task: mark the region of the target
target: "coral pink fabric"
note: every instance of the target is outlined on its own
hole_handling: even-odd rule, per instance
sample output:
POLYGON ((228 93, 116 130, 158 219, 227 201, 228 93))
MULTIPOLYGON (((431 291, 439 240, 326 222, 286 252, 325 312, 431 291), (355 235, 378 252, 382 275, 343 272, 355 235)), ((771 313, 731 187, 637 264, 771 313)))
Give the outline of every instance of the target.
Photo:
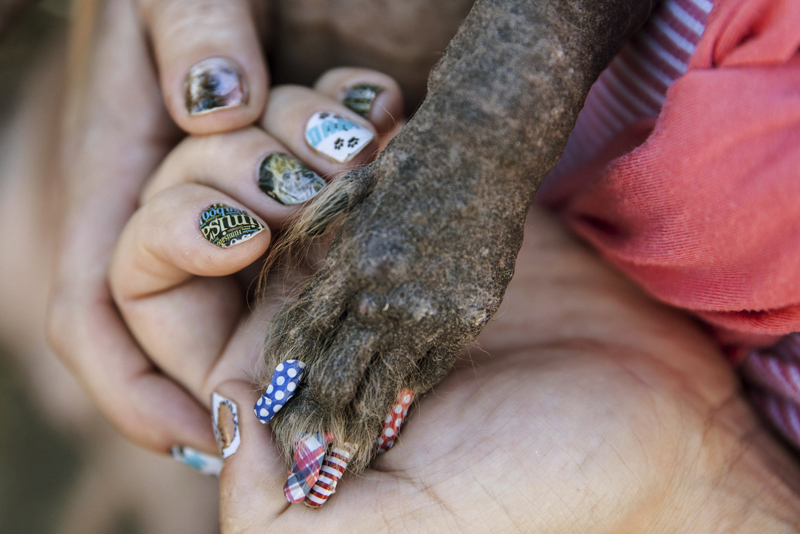
MULTIPOLYGON (((689 310, 715 326, 722 342, 739 346, 730 353, 757 407, 796 449, 800 449, 800 53, 800 0, 716 0, 699 42, 677 31, 667 32, 676 43, 685 37, 689 46, 697 45, 686 72, 670 85, 658 118, 641 116, 616 135, 594 159, 567 173, 554 173, 544 185, 539 202, 558 211, 573 229, 597 247, 609 260, 661 300, 689 310)), ((688 0, 665 0, 672 13, 687 18, 674 7, 687 5, 688 0)), ((626 91, 617 91, 618 102, 624 102, 626 91)), ((645 26, 642 39, 649 44, 648 30, 645 26)))
POLYGON ((800 330, 800 86, 800 2, 793 0, 717 0, 687 72, 671 86, 658 119, 643 119, 629 128, 602 155, 550 188, 545 202, 556 206, 570 225, 622 270, 663 301, 690 310, 727 333, 739 333, 738 338, 762 343, 776 340, 779 336, 800 330))

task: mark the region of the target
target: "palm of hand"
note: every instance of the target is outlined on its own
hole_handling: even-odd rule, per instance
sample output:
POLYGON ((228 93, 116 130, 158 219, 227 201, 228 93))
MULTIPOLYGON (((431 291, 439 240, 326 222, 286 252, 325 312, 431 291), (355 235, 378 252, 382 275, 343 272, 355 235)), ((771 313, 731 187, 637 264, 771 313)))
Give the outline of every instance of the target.
POLYGON ((668 515, 670 532, 682 524, 698 526, 695 506, 711 495, 741 450, 745 434, 762 434, 737 391, 736 379, 717 349, 686 318, 652 302, 575 241, 544 214, 533 211, 516 273, 500 312, 446 380, 414 408, 396 446, 359 477, 343 480, 338 493, 321 512, 312 512, 298 506, 287 509, 280 488, 284 480, 284 467, 271 446, 245 446, 245 440, 266 441, 266 433, 250 422, 243 423, 243 446, 222 471, 224 525, 237 533, 251 526, 278 528, 285 521, 324 524, 325 528, 356 530, 441 531, 445 528, 563 532, 625 531, 655 532, 654 522, 668 515))

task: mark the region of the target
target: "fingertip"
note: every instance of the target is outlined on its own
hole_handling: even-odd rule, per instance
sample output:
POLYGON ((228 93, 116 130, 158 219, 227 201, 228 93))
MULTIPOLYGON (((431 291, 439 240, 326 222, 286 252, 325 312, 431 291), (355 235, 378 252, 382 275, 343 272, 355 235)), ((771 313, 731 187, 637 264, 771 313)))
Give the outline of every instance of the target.
POLYGON ((268 93, 268 75, 262 61, 252 61, 245 58, 237 59, 220 55, 213 55, 197 61, 175 73, 165 83, 164 92, 168 109, 175 123, 189 134, 200 135, 219 133, 236 130, 251 125, 257 121, 264 111, 268 93))
POLYGON ((134 214, 125 229, 114 252, 109 268, 109 280, 112 294, 119 305, 130 299, 135 300, 180 286, 194 276, 221 277, 235 273, 250 265, 265 253, 271 242, 271 231, 265 222, 228 196, 212 188, 196 184, 181 184, 160 192, 134 214))
POLYGON ((226 458, 220 477, 222 515, 243 517, 245 510, 261 509, 265 515, 278 512, 287 506, 282 489, 286 476, 286 467, 272 438, 269 426, 261 424, 253 412, 255 404, 260 396, 252 384, 241 380, 228 380, 214 387, 214 393, 235 403, 237 407, 240 443, 235 453, 226 458))
POLYGON ((380 134, 384 134, 390 131, 403 119, 403 97, 402 90, 397 82, 391 77, 380 72, 369 69, 343 67, 329 70, 318 79, 314 86, 316 90, 340 102, 348 108, 371 122, 380 134))
POLYGON ((266 102, 269 80, 264 56, 250 3, 246 0, 208 0, 199 5, 191 0, 159 0, 142 3, 144 17, 152 38, 166 107, 176 124, 190 134, 219 133, 241 128, 253 123, 262 115, 266 102))

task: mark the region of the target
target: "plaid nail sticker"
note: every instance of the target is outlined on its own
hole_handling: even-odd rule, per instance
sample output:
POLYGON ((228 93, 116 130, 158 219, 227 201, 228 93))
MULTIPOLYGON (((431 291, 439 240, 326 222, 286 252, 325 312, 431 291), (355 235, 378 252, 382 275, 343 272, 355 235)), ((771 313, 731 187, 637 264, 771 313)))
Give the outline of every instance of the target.
POLYGON ((219 477, 223 464, 222 459, 199 451, 190 447, 182 446, 173 446, 170 451, 172 457, 181 463, 205 475, 215 476, 219 477))
POLYGON ((378 94, 384 90, 382 87, 371 84, 363 83, 352 86, 347 92, 341 103, 364 118, 368 118, 374 101, 378 94))
POLYGON ((306 142, 316 151, 341 163, 349 161, 373 140, 374 135, 371 131, 335 114, 326 112, 317 112, 307 122, 305 133, 306 142))
POLYGON ((269 422, 293 396, 304 373, 305 365, 303 362, 296 360, 288 360, 279 364, 274 372, 269 385, 266 391, 258 400, 255 406, 254 411, 256 416, 263 425, 269 422))
POLYGON ((354 449, 346 443, 341 446, 332 448, 330 452, 326 455, 320 471, 319 477, 309 492, 305 501, 303 501, 305 505, 311 508, 320 508, 335 491, 339 481, 344 474, 354 449))
POLYGON ((284 493, 288 501, 293 504, 302 502, 318 480, 328 444, 329 435, 321 434, 306 434, 294 440, 293 466, 284 488, 284 493))
POLYGON ((384 424, 380 435, 377 441, 377 454, 382 454, 389 450, 394 445, 400 430, 404 422, 411 404, 416 394, 409 389, 403 388, 399 394, 389 413, 384 420, 384 424))

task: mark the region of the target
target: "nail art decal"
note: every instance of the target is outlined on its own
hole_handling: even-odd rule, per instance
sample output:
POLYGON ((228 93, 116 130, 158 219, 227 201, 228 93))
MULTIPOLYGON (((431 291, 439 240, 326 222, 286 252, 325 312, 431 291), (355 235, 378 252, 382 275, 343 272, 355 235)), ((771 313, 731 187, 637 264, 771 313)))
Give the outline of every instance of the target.
POLYGON ((200 215, 200 229, 207 240, 213 244, 223 248, 227 248, 250 239, 263 230, 264 226, 259 221, 248 215, 246 211, 237 209, 223 204, 213 204, 205 209, 200 215))
POLYGON ((274 372, 269 385, 266 391, 258 400, 255 406, 255 412, 256 416, 262 424, 269 422, 293 396, 300 381, 304 373, 305 364, 297 360, 288 360, 279 364, 274 372))
POLYGON ((216 439, 220 449, 220 455, 223 460, 233 455, 237 451, 241 441, 239 430, 238 411, 237 405, 233 401, 213 392, 211 397, 212 405, 212 412, 213 428, 216 439))
POLYGON ((306 434, 295 439, 294 443, 293 466, 284 488, 284 493, 288 501, 293 504, 302 502, 315 484, 319 476, 322 465, 331 435, 321 434, 306 434))
POLYGON ((316 482, 308 493, 304 504, 311 508, 320 508, 335 491, 339 481, 344 474, 350 459, 354 450, 349 444, 345 443, 340 447, 332 447, 330 452, 326 455, 316 482))
POLYGON ((223 58, 210 58, 196 64, 188 71, 185 83, 185 104, 188 111, 191 115, 196 115, 247 104, 247 92, 241 68, 231 60, 223 58))
POLYGON ((365 83, 353 85, 347 92, 342 102, 346 107, 365 118, 368 118, 374 101, 378 94, 384 90, 382 87, 365 83))
POLYGON ((335 114, 324 112, 318 112, 311 117, 306 125, 305 136, 307 143, 316 151, 338 162, 343 163, 349 161, 373 140, 374 135, 371 131, 335 114))
POLYGON ((398 435, 407 415, 410 406, 413 401, 415 394, 413 391, 403 388, 400 392, 388 415, 385 419, 381 434, 377 441, 377 454, 382 454, 389 450, 394 445, 398 435))
POLYGON ((319 193, 325 185, 325 181, 313 171, 294 158, 286 154, 276 153, 270 155, 263 160, 259 168, 258 185, 262 191, 282 204, 287 205, 299 204, 308 201, 319 193))
POLYGON ((223 466, 222 461, 219 457, 213 456, 199 451, 190 447, 180 446, 175 446, 169 451, 174 459, 198 471, 203 474, 218 477, 223 466))

